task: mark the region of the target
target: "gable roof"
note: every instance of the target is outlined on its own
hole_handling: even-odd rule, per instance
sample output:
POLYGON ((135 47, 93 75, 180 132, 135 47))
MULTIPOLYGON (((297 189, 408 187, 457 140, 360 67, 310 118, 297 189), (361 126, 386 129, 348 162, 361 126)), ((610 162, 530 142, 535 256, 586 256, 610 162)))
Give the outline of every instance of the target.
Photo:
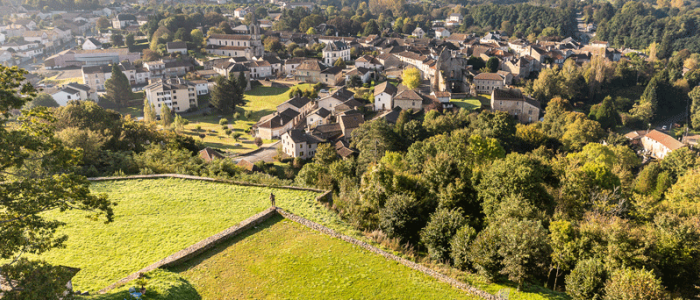
POLYGON ((392 84, 391 84, 387 81, 384 82, 379 84, 380 85, 375 86, 374 95, 375 96, 376 96, 382 93, 386 93, 393 96, 397 93, 397 88, 392 84))
POLYGON ((413 90, 407 89, 405 89, 397 94, 394 98, 395 101, 398 100, 418 101, 422 101, 423 99, 418 93, 413 90))
POLYGON ((213 161, 215 159, 221 159, 225 158, 224 156, 220 154, 216 151, 208 147, 207 147, 202 150, 199 153, 200 156, 204 161, 209 162, 213 161))
POLYGON ((660 143, 671 151, 684 147, 684 144, 677 140, 671 136, 656 130, 652 130, 644 136, 646 137, 660 143))
POLYGON ((501 81, 504 79, 503 78, 500 74, 496 73, 481 73, 474 77, 475 80, 494 80, 501 81))
POLYGON ((281 104, 280 105, 287 103, 297 108, 301 108, 303 107, 312 101, 310 98, 296 96, 288 100, 281 104))
POLYGON ((364 117, 363 115, 359 114, 352 114, 350 115, 344 115, 340 117, 340 122, 344 128, 348 129, 352 129, 357 128, 362 124, 365 122, 364 117))
POLYGON ((88 37, 86 41, 89 41, 94 45, 98 47, 101 47, 102 45, 103 44, 96 39, 91 37, 89 39, 88 37))
POLYGON ((308 144, 316 144, 326 142, 326 140, 312 134, 307 134, 304 130, 298 129, 292 129, 285 133, 289 135, 291 139, 294 143, 300 143, 305 142, 308 144))
POLYGON ((166 45, 167 49, 185 49, 187 48, 187 44, 185 42, 179 41, 181 42, 168 42, 166 45))

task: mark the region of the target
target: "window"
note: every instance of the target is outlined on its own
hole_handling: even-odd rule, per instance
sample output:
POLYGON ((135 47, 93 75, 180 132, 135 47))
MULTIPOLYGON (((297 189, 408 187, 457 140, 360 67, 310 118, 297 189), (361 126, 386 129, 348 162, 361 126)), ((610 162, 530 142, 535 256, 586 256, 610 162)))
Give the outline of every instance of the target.
POLYGON ((71 98, 70 94, 69 96, 68 94, 67 99, 70 100, 71 98))
POLYGON ((98 80, 97 78, 95 81, 96 84, 99 84, 100 82, 99 78, 98 80))
POLYGON ((300 148, 303 148, 304 145, 302 144, 300 144, 300 148))
POLYGON ((158 107, 161 107, 161 104, 159 102, 158 107))

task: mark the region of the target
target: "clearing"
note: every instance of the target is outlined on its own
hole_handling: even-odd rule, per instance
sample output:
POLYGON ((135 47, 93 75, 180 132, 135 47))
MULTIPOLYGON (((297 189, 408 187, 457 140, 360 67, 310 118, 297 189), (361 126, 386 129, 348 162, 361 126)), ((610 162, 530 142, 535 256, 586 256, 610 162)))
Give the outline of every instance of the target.
POLYGON ((455 106, 466 109, 466 110, 470 111, 481 108, 482 104, 480 100, 478 99, 471 98, 469 99, 452 99, 449 101, 455 105, 455 106))
POLYGON ((68 223, 60 232, 69 236, 65 249, 55 249, 38 257, 51 263, 82 268, 73 281, 75 290, 95 292, 136 271, 240 222, 269 207, 269 193, 274 192, 280 206, 288 207, 292 210, 313 213, 312 209, 319 205, 315 203, 316 193, 303 191, 243 186, 219 183, 178 179, 149 179, 137 180, 96 182, 91 185, 91 190, 96 193, 107 193, 109 199, 117 204, 114 208, 114 222, 109 224, 99 221, 88 220, 82 211, 52 212, 56 219, 68 223))

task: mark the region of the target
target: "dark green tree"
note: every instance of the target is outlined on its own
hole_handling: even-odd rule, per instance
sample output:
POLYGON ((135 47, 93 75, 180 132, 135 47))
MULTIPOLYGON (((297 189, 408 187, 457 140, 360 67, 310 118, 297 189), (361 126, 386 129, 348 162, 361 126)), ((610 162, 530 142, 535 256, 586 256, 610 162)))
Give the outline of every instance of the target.
POLYGON ((621 120, 611 96, 607 96, 601 103, 593 106, 589 114, 589 118, 598 121, 603 129, 614 129, 617 125, 621 124, 621 120))
POLYGON ((581 260, 566 278, 566 293, 575 300, 601 299, 603 294, 604 285, 606 280, 606 272, 603 264, 599 259, 590 258, 592 259, 581 260))
POLYGON ((133 33, 131 33, 127 35, 125 39, 125 43, 129 50, 129 51, 133 51, 133 47, 135 43, 135 37, 133 33))
POLYGON ((426 223, 425 213, 426 207, 422 200, 418 200, 415 196, 404 194, 396 194, 390 196, 387 200, 384 207, 379 212, 379 227, 390 237, 394 237, 398 238, 403 242, 408 242, 414 244, 419 240, 419 232, 426 223))
POLYGON ((691 113, 690 118, 691 126, 695 129, 700 129, 700 87, 696 87, 689 93, 689 97, 690 97, 692 101, 691 108, 691 113))
POLYGON ((500 62, 498 58, 496 57, 490 57, 486 63, 486 68, 490 71, 488 72, 494 73, 498 71, 500 64, 500 62))
POLYGON ((363 34, 364 36, 368 36, 374 34, 379 34, 380 31, 378 26, 374 19, 368 21, 364 28, 363 34))
POLYGON ((420 233, 421 241, 426 247, 431 258, 435 260, 441 261, 449 258, 450 250, 450 242, 459 229, 465 225, 466 221, 463 215, 463 210, 459 209, 439 209, 430 216, 430 220, 420 233))
POLYGON ((113 102, 118 105, 124 107, 128 105, 128 101, 131 100, 132 95, 130 86, 129 81, 119 66, 115 62, 112 66, 111 78, 105 82, 106 97, 113 102))
POLYGON ((231 73, 229 77, 220 76, 216 78, 216 85, 212 92, 212 96, 210 102, 216 109, 223 113, 228 114, 233 113, 236 106, 244 105, 243 94, 238 84, 238 80, 234 78, 235 74, 231 73))

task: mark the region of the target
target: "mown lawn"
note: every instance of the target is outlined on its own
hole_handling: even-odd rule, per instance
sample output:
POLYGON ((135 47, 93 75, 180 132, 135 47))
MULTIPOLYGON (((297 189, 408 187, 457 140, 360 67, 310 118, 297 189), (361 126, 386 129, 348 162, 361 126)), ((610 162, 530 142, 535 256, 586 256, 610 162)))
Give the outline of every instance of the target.
MULTIPOLYGON (((192 122, 186 126, 184 133, 200 139, 199 134, 204 134, 206 130, 206 136, 202 140, 206 146, 222 149, 234 153, 246 152, 257 148, 254 143, 254 139, 249 133, 244 132, 250 128, 263 116, 267 115, 276 111, 277 105, 289 100, 288 92, 290 88, 275 88, 271 87, 257 86, 250 91, 246 92, 244 96, 247 101, 246 105, 242 107, 245 111, 251 111, 251 117, 246 119, 242 112, 240 118, 236 120, 233 119, 233 114, 229 115, 222 115, 216 112, 206 116, 201 115, 185 117, 192 122), (237 142, 232 136, 227 136, 224 129, 218 123, 221 118, 225 118, 229 120, 229 128, 236 133, 240 133, 241 136, 237 142), (196 131, 197 126, 200 126, 200 131, 196 131)), ((313 88, 309 83, 296 86, 303 90, 313 88)), ((263 140, 264 145, 273 142, 270 140, 263 140)))
POLYGON ((456 106, 470 111, 481 108, 482 102, 478 99, 470 98, 472 99, 451 99, 450 102, 452 103, 456 106))
POLYGON ((183 265, 171 269, 191 283, 203 299, 281 299, 285 298, 304 299, 393 299, 400 298, 423 299, 480 299, 423 274, 354 245, 321 234, 281 217, 274 217, 257 227, 205 253, 183 265))
POLYGON ((138 270, 189 246, 239 222, 269 207, 269 192, 275 192, 278 205, 294 211, 304 210, 306 215, 316 214, 314 210, 316 193, 310 192, 258 187, 249 187, 226 184, 177 179, 151 179, 141 180, 98 182, 92 184, 91 190, 96 193, 106 193, 111 201, 116 202, 114 222, 107 224, 101 221, 88 220, 85 213, 77 211, 55 212, 49 215, 68 224, 61 231, 69 236, 65 249, 55 249, 38 257, 52 263, 80 268, 79 272, 73 281, 76 290, 94 292, 138 270))

